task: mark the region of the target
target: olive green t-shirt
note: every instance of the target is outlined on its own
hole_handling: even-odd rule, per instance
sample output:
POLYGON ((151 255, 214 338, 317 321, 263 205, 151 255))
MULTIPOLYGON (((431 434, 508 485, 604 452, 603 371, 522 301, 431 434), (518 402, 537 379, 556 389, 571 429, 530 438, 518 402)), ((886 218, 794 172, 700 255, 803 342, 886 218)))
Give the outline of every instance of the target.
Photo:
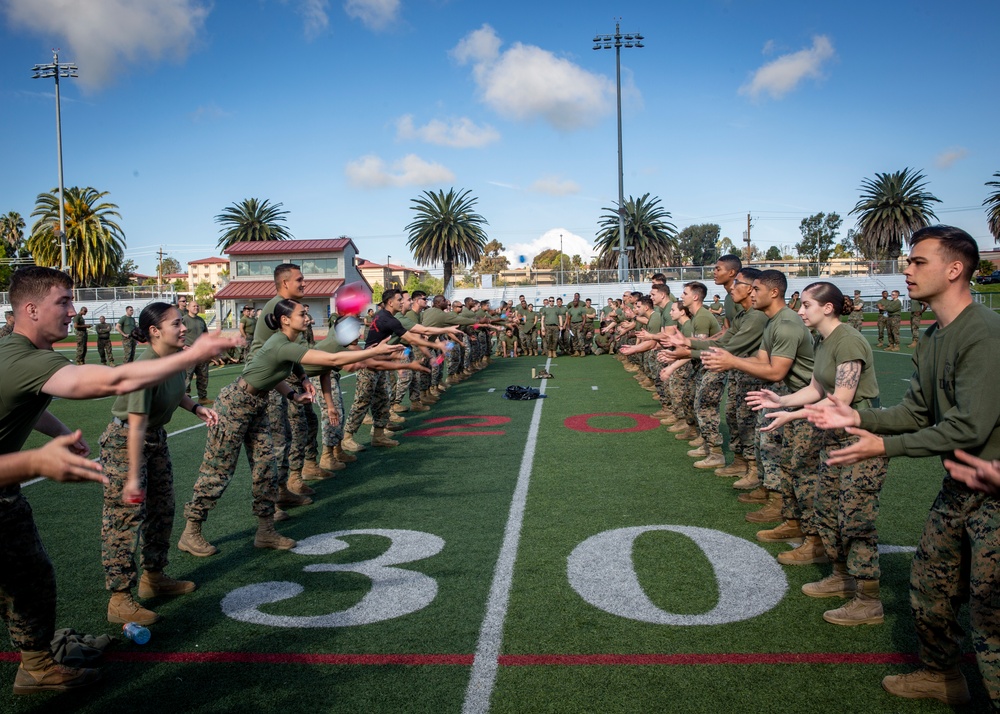
MULTIPOLYGON (((341 345, 337 338, 335 330, 331 330, 324 339, 316 343, 312 349, 323 351, 331 354, 335 354, 347 350, 348 346, 341 345)), ((327 372, 339 372, 339 369, 335 368, 318 365, 302 365, 306 375, 310 377, 319 376, 327 372)))
POLYGON ((295 364, 298 364, 309 349, 308 345, 298 342, 291 342, 282 332, 275 332, 254 355, 253 360, 246 365, 242 374, 243 379, 257 390, 266 391, 273 388, 290 375, 295 364))
MULTIPOLYGON (((179 406, 186 391, 186 373, 181 371, 172 375, 162 382, 151 387, 117 397, 111 409, 113 416, 127 422, 129 413, 147 415, 147 428, 161 428, 170 421, 173 413, 179 406)), ((135 361, 158 359, 159 355, 149 346, 135 361)))
POLYGON ((112 326, 110 323, 104 322, 106 323, 97 323, 95 326, 95 331, 99 341, 110 341, 112 326))
POLYGON ((727 292, 724 302, 723 316, 731 326, 734 322, 737 314, 743 311, 743 307, 732 298, 731 294, 727 292))
POLYGON ((898 299, 889 299, 884 302, 884 309, 888 314, 890 316, 898 316, 902 309, 902 302, 898 299))
POLYGON ((126 315, 121 316, 117 324, 119 328, 126 336, 130 336, 136 327, 136 319, 132 316, 126 315))
POLYGON ((20 450, 51 400, 51 396, 43 393, 42 389, 51 376, 61 369, 72 364, 69 360, 50 349, 40 349, 34 346, 28 338, 20 334, 14 333, 0 341, 0 399, 0 454, 14 453, 20 450))
POLYGON ((836 375, 838 366, 851 361, 859 361, 863 364, 860 379, 851 406, 857 409, 859 405, 866 407, 880 395, 875 373, 873 353, 870 344, 861 334, 845 325, 838 325, 816 348, 813 376, 827 395, 834 394, 836 386, 836 375))
POLYGON ((778 313, 769 320, 762 337, 760 348, 772 357, 776 356, 793 360, 791 368, 783 381, 790 390, 794 392, 808 385, 811 380, 814 360, 813 341, 809 331, 795 311, 785 305, 778 313))
POLYGON ((719 332, 720 328, 717 320, 703 304, 693 316, 691 320, 692 326, 692 334, 697 335, 705 335, 710 337, 719 332))
POLYGON ((548 307, 543 307, 539 313, 542 319, 543 326, 558 326, 560 313, 557 307, 550 306, 548 307))
POLYGON ((248 362, 253 358, 256 353, 267 341, 276 332, 267 326, 265 318, 267 314, 272 314, 275 306, 283 299, 277 295, 266 303, 262 310, 260 318, 254 328, 248 358, 248 362))
POLYGON ((523 314, 523 320, 526 332, 529 332, 534 329, 538 322, 540 315, 533 310, 526 310, 523 314))
POLYGON ((570 303, 570 305, 565 308, 570 322, 573 323, 579 323, 583 321, 588 310, 584 304, 575 305, 574 303, 570 303))
POLYGON ((80 331, 86 332, 89 326, 84 315, 78 313, 74 319, 74 326, 75 330, 80 331))
POLYGON ((422 311, 421 316, 421 324, 433 328, 453 326, 465 326, 473 324, 475 320, 472 316, 464 313, 461 315, 451 312, 446 312, 438 308, 429 307, 422 311))
POLYGON ((662 319, 660 311, 654 308, 649 315, 646 330, 651 333, 655 334, 660 332, 662 325, 662 319))
POLYGON ((193 317, 186 313, 182 317, 183 323, 187 329, 185 337, 185 344, 188 346, 193 345, 197 338, 204 334, 208 329, 204 319, 197 315, 193 317))

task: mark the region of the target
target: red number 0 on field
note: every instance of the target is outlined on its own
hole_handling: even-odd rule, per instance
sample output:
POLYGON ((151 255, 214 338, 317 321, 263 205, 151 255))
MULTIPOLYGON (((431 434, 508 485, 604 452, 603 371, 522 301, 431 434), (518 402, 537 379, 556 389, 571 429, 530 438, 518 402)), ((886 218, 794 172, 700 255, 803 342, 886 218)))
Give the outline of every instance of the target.
POLYGON ((575 431, 595 433, 621 433, 645 431, 660 428, 660 420, 641 414, 618 412, 596 413, 573 416, 564 420, 564 426, 575 431), (617 428, 602 428, 591 426, 589 421, 599 417, 615 417, 634 421, 631 426, 617 428))
POLYGON ((463 415, 459 416, 442 417, 426 420, 424 424, 451 422, 458 420, 471 420, 466 423, 452 424, 419 429, 407 432, 405 436, 465 436, 504 435, 505 431, 501 429, 493 430, 480 430, 479 427, 489 427, 505 424, 511 421, 510 417, 500 416, 476 415, 463 415))

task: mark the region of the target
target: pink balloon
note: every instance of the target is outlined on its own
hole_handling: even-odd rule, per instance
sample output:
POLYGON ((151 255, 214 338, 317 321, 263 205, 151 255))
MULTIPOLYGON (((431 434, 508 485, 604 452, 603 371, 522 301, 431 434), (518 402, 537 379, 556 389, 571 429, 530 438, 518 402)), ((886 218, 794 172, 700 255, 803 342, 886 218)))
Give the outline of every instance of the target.
POLYGON ((339 315, 358 315, 370 300, 361 282, 356 282, 345 285, 337 292, 335 300, 336 310, 339 315))

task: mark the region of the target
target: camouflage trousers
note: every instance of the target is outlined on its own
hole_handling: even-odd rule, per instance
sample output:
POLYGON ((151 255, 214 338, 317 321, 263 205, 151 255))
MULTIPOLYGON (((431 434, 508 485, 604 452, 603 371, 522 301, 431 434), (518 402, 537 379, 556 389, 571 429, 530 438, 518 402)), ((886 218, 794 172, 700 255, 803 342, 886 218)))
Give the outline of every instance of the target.
POLYGON ((848 324, 855 329, 860 332, 863 326, 863 312, 851 312, 848 318, 848 324))
POLYGON ((0 489, 0 603, 0 613, 7 627, 14 646, 21 650, 48 650, 54 635, 56 610, 56 583, 54 569, 43 546, 32 516, 32 509, 16 485, 0 489))
MULTIPOLYGON (((288 471, 301 471, 306 462, 316 462, 318 457, 317 442, 319 431, 319 421, 312 403, 299 405, 289 398, 284 398, 290 430, 290 436, 287 449, 288 471)), ((286 380, 298 393, 303 393, 302 379, 292 373, 286 380)), ((288 478, 281 482, 279 477, 279 483, 286 483, 288 478)), ((279 465, 279 475, 281 470, 279 465)))
POLYGON ((129 336, 124 336, 122 339, 123 359, 124 363, 129 363, 135 360, 136 342, 129 336))
POLYGON ((340 387, 340 373, 331 371, 331 395, 335 417, 335 421, 330 419, 330 413, 324 399, 320 401, 320 416, 322 427, 322 438, 324 447, 334 448, 340 445, 344 434, 344 410, 343 397, 340 387))
POLYGON ((473 352, 473 344, 469 336, 469 335, 463 333, 460 339, 462 348, 461 361, 461 370, 470 371, 471 367, 473 352))
MULTIPOLYGON (((654 383, 658 400, 663 409, 670 408, 672 402, 670 396, 668 382, 665 382, 660 376, 660 372, 663 365, 657 361, 656 356, 660 350, 653 349, 646 353, 647 367, 647 372, 654 383)), ((604 351, 598 352, 599 348, 594 344, 594 354, 602 354, 604 351)))
POLYGON ((373 419, 373 427, 378 428, 384 428, 388 425, 390 409, 390 396, 388 386, 388 377, 386 372, 367 369, 362 369, 357 372, 357 380, 353 404, 344 427, 345 432, 355 434, 360 427, 365 416, 370 409, 373 419))
POLYGON ((523 351, 532 352, 538 348, 535 340, 535 334, 533 330, 518 329, 518 336, 523 351))
POLYGON ((592 354, 596 355, 600 355, 607 354, 608 350, 602 347, 594 341, 591 345, 591 350, 592 354))
MULTIPOLYGON (((792 494, 791 477, 787 469, 787 461, 784 457, 785 453, 784 427, 770 432, 762 432, 762 428, 770 424, 771 420, 766 417, 767 413, 779 410, 761 410, 756 413, 756 424, 757 428, 755 432, 757 459, 760 478, 763 485, 767 490, 785 494, 792 494)), ((781 396, 788 394, 788 390, 782 382, 768 386, 770 390, 781 396)))
POLYGON ((766 454, 759 457, 760 465, 771 471, 777 471, 778 488, 771 488, 765 481, 765 487, 779 492, 782 496, 781 516, 785 520, 799 520, 802 531, 808 534, 816 534, 814 506, 818 481, 818 471, 823 432, 812 426, 806 419, 799 419, 788 423, 778 430, 781 438, 770 443, 766 454), (779 453, 774 454, 773 446, 778 446, 779 453), (778 463, 774 464, 775 457, 778 463))
POLYGON ((921 662, 935 670, 956 666, 960 661, 963 630, 958 620, 961 603, 968 600, 973 647, 984 685, 995 707, 1000 705, 1000 550, 1000 499, 971 491, 960 483, 946 476, 941 490, 932 506, 912 563, 910 582, 910 602, 916 626, 921 662))
POLYGON ((709 447, 722 447, 723 440, 720 430, 721 416, 720 412, 722 397, 726 389, 727 373, 702 370, 701 376, 696 387, 694 407, 700 434, 709 447))
POLYGON ((730 436, 729 448, 734 454, 741 455, 746 461, 756 461, 756 445, 757 417, 746 401, 746 397, 749 392, 771 387, 772 384, 738 370, 730 370, 728 382, 728 393, 725 414, 730 436))
POLYGON ((289 456, 292 440, 292 429, 289 417, 288 404, 289 400, 276 389, 271 389, 267 396, 267 413, 271 431, 271 444, 278 475, 276 484, 280 487, 287 484, 290 469, 289 456))
POLYGON ((192 381, 193 379, 196 383, 197 394, 199 399, 207 399, 208 391, 209 362, 200 363, 189 369, 187 373, 185 391, 189 394, 192 381))
POLYGON ((128 423, 117 424, 115 420, 107 427, 100 440, 102 469, 109 482, 105 487, 102 521, 102 560, 107 590, 114 592, 132 590, 137 584, 136 554, 141 548, 141 565, 144 570, 161 571, 166 569, 175 509, 172 466, 165 428, 147 429, 139 471, 140 487, 146 491, 145 502, 136 505, 123 503, 122 492, 129 476, 128 423))
MULTIPOLYGON (((419 399, 420 385, 420 381, 417 376, 419 374, 411 370, 400 370, 392 373, 395 377, 392 392, 391 405, 402 404, 405 398, 409 396, 411 403, 419 399)), ((400 361, 409 361, 404 358, 400 358, 400 361)))
POLYGON ((883 344, 884 340, 884 335, 886 331, 888 320, 886 316, 880 313, 878 317, 877 323, 878 335, 878 342, 883 344))
POLYGON ((102 364, 109 364, 114 367, 115 363, 111 340, 101 340, 99 339, 97 343, 97 349, 102 364))
POLYGON ((879 580, 880 574, 876 521, 879 513, 879 495, 887 473, 888 457, 876 457, 852 465, 828 466, 825 462, 831 451, 847 447, 858 440, 842 430, 823 431, 822 449, 820 454, 817 490, 815 504, 815 521, 817 533, 822 540, 827 556, 835 563, 845 563, 849 573, 858 579, 879 580))
POLYGON ((558 349, 565 354, 569 354, 573 351, 573 347, 571 334, 571 328, 567 325, 564 329, 559 332, 558 341, 558 349))
POLYGON ((900 325, 901 319, 899 313, 891 315, 887 318, 888 346, 899 346, 900 330, 900 325))
POLYGON ((676 369, 669 378, 669 385, 670 397, 674 413, 678 420, 694 426, 697 422, 694 412, 694 388, 697 371, 690 360, 676 369))
POLYGON ((915 342, 919 339, 922 319, 921 316, 911 315, 910 319, 911 341, 915 342))
POLYGON ((88 332, 84 330, 76 332, 76 348, 75 361, 77 365, 81 365, 85 363, 88 349, 88 332))
POLYGON ((585 324, 583 321, 570 324, 568 334, 572 331, 571 342, 571 351, 584 353, 586 348, 585 333, 586 335, 585 324))
POLYGON ((223 388, 214 406, 219 416, 218 424, 208 427, 205 452, 199 476, 195 483, 192 498, 184 507, 185 519, 192 521, 204 521, 228 486, 235 471, 241 447, 245 447, 251 471, 252 509, 255 516, 264 517, 273 516, 278 487, 278 466, 274 447, 268 395, 253 395, 248 392, 243 379, 239 379, 223 388))
POLYGON ((542 338, 544 349, 548 352, 552 352, 558 349, 559 332, 558 326, 550 325, 545 327, 544 333, 542 338))

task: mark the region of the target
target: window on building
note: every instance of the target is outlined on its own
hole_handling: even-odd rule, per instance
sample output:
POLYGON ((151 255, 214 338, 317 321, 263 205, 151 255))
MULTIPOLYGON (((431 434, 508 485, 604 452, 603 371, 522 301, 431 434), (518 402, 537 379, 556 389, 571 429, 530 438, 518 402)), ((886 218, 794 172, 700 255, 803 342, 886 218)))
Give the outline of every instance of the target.
POLYGON ((302 269, 303 274, 308 275, 335 274, 338 272, 339 259, 335 258, 308 258, 300 261, 299 263, 302 269))
POLYGON ((246 277, 250 276, 255 277, 272 277, 276 267, 285 261, 277 259, 269 260, 241 260, 235 262, 236 271, 234 277, 246 277))

